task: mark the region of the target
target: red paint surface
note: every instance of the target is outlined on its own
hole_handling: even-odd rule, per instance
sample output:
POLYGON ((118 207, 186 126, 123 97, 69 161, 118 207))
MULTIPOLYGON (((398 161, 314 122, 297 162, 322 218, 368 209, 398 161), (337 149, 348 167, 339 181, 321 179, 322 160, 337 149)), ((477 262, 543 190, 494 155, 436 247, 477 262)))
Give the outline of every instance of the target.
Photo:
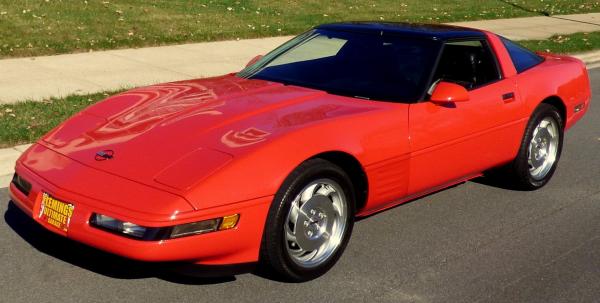
MULTIPOLYGON (((75 210, 66 236, 106 251, 136 259, 151 261, 182 260, 207 264, 224 264, 256 261, 267 211, 273 196, 288 174, 303 161, 321 153, 334 151, 348 154, 359 161, 368 179, 367 201, 357 216, 367 215, 479 175, 485 170, 508 162, 515 157, 529 116, 540 102, 550 97, 558 97, 566 107, 566 128, 570 127, 583 116, 589 106, 590 96, 589 80, 584 66, 579 60, 563 56, 547 55, 545 62, 521 74, 517 74, 504 47, 496 36, 488 33, 488 39, 500 62, 504 79, 469 92, 469 100, 448 106, 426 102, 411 104, 379 102, 332 95, 322 91, 256 80, 241 79, 233 75, 163 84, 135 89, 112 97, 88 108, 57 127, 24 153, 16 165, 16 172, 34 185, 28 198, 11 185, 9 193, 18 206, 34 217, 39 210, 39 195, 42 190, 61 200, 75 204, 75 210), (144 242, 121 237, 90 227, 87 222, 93 211, 145 226, 167 226, 240 213, 239 226, 231 230, 158 242, 144 242), (114 150, 113 159, 95 161, 95 153, 102 150, 114 150), (502 99, 502 95, 513 91, 516 97, 509 103, 502 99), (584 103, 583 111, 574 114, 574 106, 584 103)), ((41 221, 50 230, 61 233, 41 221)))

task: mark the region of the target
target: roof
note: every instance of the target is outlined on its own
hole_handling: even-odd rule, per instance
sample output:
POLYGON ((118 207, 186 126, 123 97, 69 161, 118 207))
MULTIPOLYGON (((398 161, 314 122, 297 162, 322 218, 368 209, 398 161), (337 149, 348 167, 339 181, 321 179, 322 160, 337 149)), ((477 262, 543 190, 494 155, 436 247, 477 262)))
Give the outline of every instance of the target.
POLYGON ((468 37, 484 37, 485 35, 481 30, 442 24, 428 24, 414 23, 392 22, 374 22, 364 21, 362 22, 345 22, 325 24, 317 26, 316 29, 336 30, 369 33, 388 33, 398 35, 417 37, 421 37, 444 40, 468 37))

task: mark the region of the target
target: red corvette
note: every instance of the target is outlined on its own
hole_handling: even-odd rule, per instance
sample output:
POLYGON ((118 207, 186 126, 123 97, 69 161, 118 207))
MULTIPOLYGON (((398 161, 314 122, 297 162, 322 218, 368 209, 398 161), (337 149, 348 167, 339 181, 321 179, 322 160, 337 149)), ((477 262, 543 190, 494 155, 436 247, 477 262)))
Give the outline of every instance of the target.
POLYGON ((13 202, 49 230, 88 245, 129 258, 148 261, 184 261, 197 264, 218 265, 258 262, 288 280, 303 281, 323 275, 338 260, 349 240, 355 217, 365 216, 492 171, 500 179, 520 189, 531 190, 544 186, 553 175, 560 157, 564 133, 583 116, 588 109, 591 95, 585 64, 571 57, 534 53, 492 33, 460 27, 395 23, 339 23, 318 26, 252 62, 241 72, 213 78, 162 84, 126 91, 89 107, 52 130, 24 153, 18 161, 10 192, 13 202))

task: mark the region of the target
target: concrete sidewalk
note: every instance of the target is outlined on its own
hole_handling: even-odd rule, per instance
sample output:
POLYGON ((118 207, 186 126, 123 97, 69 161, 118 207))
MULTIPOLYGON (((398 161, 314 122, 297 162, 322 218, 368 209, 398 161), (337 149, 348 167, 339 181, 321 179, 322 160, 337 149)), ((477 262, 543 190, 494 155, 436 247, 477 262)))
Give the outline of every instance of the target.
POLYGON ((14 166, 16 161, 21 154, 23 152, 32 144, 26 144, 8 148, 0 149, 0 188, 6 187, 10 181, 14 170, 14 166))
MULTIPOLYGON (((60 97, 72 94, 81 94, 120 89, 163 82, 219 75, 240 70, 255 55, 264 54, 291 37, 287 36, 270 38, 202 43, 133 49, 129 49, 39 57, 0 60, 0 103, 10 103, 26 100, 40 100, 51 97, 60 97)), ((590 14, 519 18, 453 23, 459 25, 489 30, 513 39, 544 39, 556 34, 568 34, 577 32, 600 31, 600 13, 590 14)))
POLYGON ((220 75, 240 70, 254 56, 264 54, 292 37, 275 37, 271 38, 214 42, 119 50, 37 57, 0 60, 0 104, 28 100, 41 100, 51 97, 60 97, 72 94, 82 94, 121 89, 164 82, 220 75))
POLYGON ((558 15, 547 17, 548 16, 528 17, 505 19, 488 20, 452 23, 450 24, 487 30, 504 36, 514 40, 541 40, 546 39, 554 35, 563 35, 581 32, 585 32, 600 31, 600 13, 592 13, 588 14, 558 15))

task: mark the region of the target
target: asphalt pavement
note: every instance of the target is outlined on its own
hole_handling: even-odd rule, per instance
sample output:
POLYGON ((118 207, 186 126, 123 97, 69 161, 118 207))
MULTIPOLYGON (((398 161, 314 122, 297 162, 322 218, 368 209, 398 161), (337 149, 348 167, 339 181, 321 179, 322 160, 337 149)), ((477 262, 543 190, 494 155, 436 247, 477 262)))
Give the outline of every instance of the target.
MULTIPOLYGON (((474 180, 400 206, 357 222, 350 244, 340 261, 328 274, 316 280, 300 284, 281 283, 252 273, 216 278, 202 278, 185 276, 156 265, 135 262, 110 255, 54 235, 39 227, 14 206, 10 206, 6 188, 0 189, 0 212, 4 214, 0 224, 0 302, 312 302, 600 302, 600 105, 600 97, 596 97, 586 117, 567 134, 560 164, 552 181, 540 191, 522 192, 503 189, 488 183, 485 179, 474 180)), ((600 69, 590 71, 593 88, 600 88, 600 69)))

